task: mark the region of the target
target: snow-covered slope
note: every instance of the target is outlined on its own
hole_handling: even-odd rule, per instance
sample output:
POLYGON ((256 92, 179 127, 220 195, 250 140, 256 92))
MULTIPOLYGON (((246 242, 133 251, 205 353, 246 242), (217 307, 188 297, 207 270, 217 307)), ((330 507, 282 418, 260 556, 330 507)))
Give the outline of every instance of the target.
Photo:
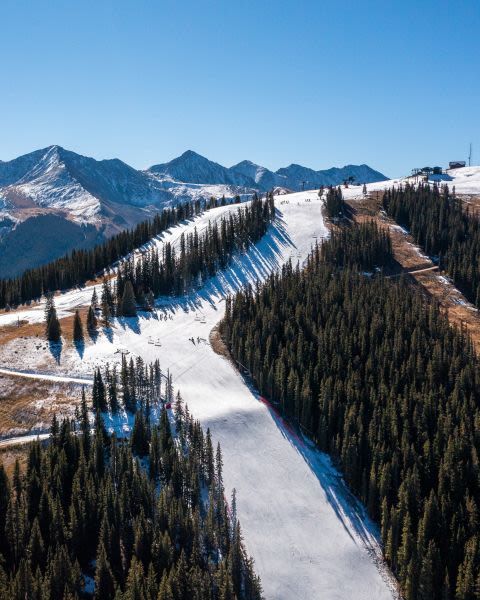
MULTIPOLYGON (((447 170, 443 175, 431 175, 429 181, 431 184, 436 183, 439 185, 448 185, 451 190, 454 186, 457 195, 466 196, 473 196, 480 195, 480 166, 473 166, 447 170)), ((367 192, 371 192, 385 190, 393 186, 397 187, 408 182, 413 183, 418 182, 414 177, 400 177, 400 178, 376 182, 367 184, 367 192)), ((347 189, 342 188, 342 192, 345 198, 349 198, 353 199, 362 197, 362 187, 356 186, 351 186, 347 189)), ((417 180, 421 181, 421 177, 417 180)))
POLYGON ((104 204, 131 207, 163 206, 177 201, 200 197, 206 198, 214 193, 231 197, 239 193, 251 193, 255 190, 265 191, 277 187, 299 190, 305 186, 310 189, 323 185, 338 184, 352 174, 359 183, 383 180, 384 176, 366 165, 350 165, 340 169, 334 168, 324 171, 315 171, 295 164, 274 172, 246 160, 228 169, 190 150, 167 163, 155 165, 144 171, 138 171, 118 159, 98 161, 54 145, 47 148, 35 151, 7 162, 0 162, 0 197, 3 209, 12 212, 16 210, 38 208, 63 210, 78 220, 93 222, 96 218, 101 220, 104 204))
MULTIPOLYGON (((163 207, 188 200, 198 200, 224 196, 228 199, 240 195, 243 200, 257 191, 313 189, 321 185, 339 184, 352 174, 359 182, 381 180, 384 176, 364 165, 316 171, 295 164, 275 172, 245 160, 229 169, 190 150, 167 163, 156 165, 145 171, 136 170, 118 159, 98 160, 75 153, 54 145, 0 164, 0 256, 9 257, 0 262, 0 277, 19 275, 25 268, 43 264, 75 248, 91 245, 82 235, 81 227, 77 227, 74 236, 64 244, 50 243, 31 248, 27 255, 27 242, 33 241, 33 247, 44 234, 37 216, 48 214, 74 223, 78 226, 88 224, 99 230, 99 238, 106 238, 122 229, 134 226, 163 207), (28 219, 29 223, 26 229, 34 232, 26 241, 21 224, 28 219), (16 238, 21 243, 15 248, 11 231, 18 227, 16 238), (15 260, 22 253, 26 255, 22 261, 15 260), (31 252, 36 257, 31 260, 31 252)), ((62 227, 54 232, 57 240, 68 225, 57 220, 62 227)))
MULTIPOLYGON (((277 218, 265 237, 245 254, 237 256, 232 266, 208 281, 204 287, 187 297, 159 299, 155 313, 132 319, 118 319, 108 336, 102 333, 95 344, 87 344, 81 357, 74 348, 65 348, 59 363, 36 350, 35 340, 21 339, 0 351, 0 366, 31 370, 41 365, 53 373, 78 378, 90 377, 94 366, 120 360, 119 349, 148 361, 159 359, 163 370, 169 369, 176 385, 192 412, 222 445, 225 460, 224 475, 227 490, 237 489, 238 511, 248 551, 254 556, 267 600, 387 600, 395 597, 390 580, 379 559, 378 533, 359 504, 352 498, 327 456, 317 451, 305 440, 297 436, 271 408, 261 401, 227 359, 215 353, 210 345, 209 333, 224 315, 224 297, 243 285, 261 280, 289 259, 302 263, 317 240, 328 235, 321 213, 321 203, 316 192, 305 192, 276 197, 277 218)), ((177 246, 182 233, 207 227, 209 221, 236 210, 236 206, 226 206, 208 212, 191 222, 175 227, 154 242, 160 249, 167 241, 177 246)), ((60 315, 70 314, 76 307, 90 303, 92 287, 57 296, 56 303, 60 315)), ((43 319, 43 307, 0 315, 0 326, 20 318, 38 322, 43 319)))
POLYGON ((298 191, 302 189, 314 189, 322 186, 339 185, 352 176, 356 182, 365 183, 386 180, 385 176, 366 165, 350 165, 340 168, 334 167, 330 169, 317 171, 295 164, 280 169, 274 173, 266 168, 246 160, 231 167, 233 171, 240 172, 253 179, 261 190, 268 190, 278 187, 298 191))

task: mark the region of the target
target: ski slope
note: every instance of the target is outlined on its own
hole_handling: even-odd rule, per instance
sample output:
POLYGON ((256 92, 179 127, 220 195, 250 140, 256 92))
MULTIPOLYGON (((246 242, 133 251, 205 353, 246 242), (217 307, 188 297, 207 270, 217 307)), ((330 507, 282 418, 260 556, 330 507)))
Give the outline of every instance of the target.
MULTIPOLYGON (((278 216, 265 237, 245 254, 237 256, 231 267, 209 280, 202 289, 186 297, 159 299, 155 313, 132 319, 118 319, 109 335, 101 334, 95 344, 86 345, 82 357, 72 348, 65 349, 60 364, 52 364, 52 374, 80 378, 90 378, 93 366, 119 360, 119 348, 148 362, 159 359, 163 371, 170 370, 175 386, 193 414, 221 445, 224 456, 224 478, 227 492, 236 487, 238 511, 248 552, 254 557, 267 600, 388 600, 396 597, 392 580, 381 562, 377 531, 348 490, 327 456, 319 452, 301 438, 250 388, 228 360, 213 352, 208 335, 224 314, 224 297, 246 284, 262 280, 289 259, 302 264, 316 241, 328 235, 321 214, 321 202, 316 192, 304 192, 276 197, 278 216)), ((239 207, 217 208, 188 223, 173 228, 154 243, 160 246, 167 241, 177 243, 181 233, 191 230, 196 225, 199 231, 211 220, 239 207)), ((60 315, 90 301, 92 288, 67 292, 55 299, 60 315)), ((0 325, 20 319, 34 321, 43 316, 43 302, 37 307, 0 316, 0 325)), ((5 367, 34 370, 38 352, 24 353, 15 365, 1 364, 5 367)))
MULTIPOLYGON (((440 185, 448 185, 451 190, 455 187, 456 194, 462 196, 473 196, 480 195, 480 166, 473 166, 447 170, 443 175, 430 175, 429 179, 429 183, 433 184, 434 182, 440 185)), ((368 194, 377 191, 381 191, 407 183, 416 183, 415 177, 400 177, 400 178, 372 183, 366 185, 368 194)), ((347 188, 342 187, 342 193, 345 199, 359 199, 363 197, 362 186, 358 185, 347 188)), ((419 176, 418 181, 422 181, 419 176)))

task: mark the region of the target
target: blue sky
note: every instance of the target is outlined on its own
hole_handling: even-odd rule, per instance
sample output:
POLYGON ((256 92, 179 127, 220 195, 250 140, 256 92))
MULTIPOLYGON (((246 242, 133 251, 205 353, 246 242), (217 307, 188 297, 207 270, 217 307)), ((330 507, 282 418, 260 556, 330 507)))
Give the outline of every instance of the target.
POLYGON ((470 140, 474 146, 473 162, 480 165, 480 4, 478 0, 377 0, 338 1, 190 0, 180 1, 145 0, 1 0, 0 9, 0 159, 5 160, 54 143, 96 158, 118 157, 141 169, 170 159, 190 148, 228 166, 246 158, 274 169, 296 162, 316 169, 365 162, 391 176, 406 174, 412 167, 445 163, 449 160, 466 158, 470 140))

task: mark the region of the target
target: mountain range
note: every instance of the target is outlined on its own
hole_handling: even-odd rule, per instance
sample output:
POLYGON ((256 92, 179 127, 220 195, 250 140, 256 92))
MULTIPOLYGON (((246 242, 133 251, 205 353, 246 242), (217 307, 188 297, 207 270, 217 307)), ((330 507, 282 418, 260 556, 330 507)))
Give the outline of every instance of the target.
POLYGON ((153 165, 145 170, 138 170, 118 159, 96 160, 54 145, 4 162, 0 160, 0 277, 12 276, 29 267, 42 264, 74 248, 90 246, 120 230, 132 226, 164 207, 182 201, 224 196, 230 198, 238 194, 243 196, 278 188, 294 191, 341 183, 350 176, 360 183, 386 180, 385 176, 366 165, 354 165, 317 171, 293 164, 275 172, 246 160, 228 168, 189 150, 167 163, 153 165))

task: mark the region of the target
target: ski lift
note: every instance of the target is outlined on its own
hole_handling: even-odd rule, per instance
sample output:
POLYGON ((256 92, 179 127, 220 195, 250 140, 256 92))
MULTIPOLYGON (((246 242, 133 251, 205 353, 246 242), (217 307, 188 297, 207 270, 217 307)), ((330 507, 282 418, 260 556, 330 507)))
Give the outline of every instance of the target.
POLYGON ((150 336, 148 339, 148 344, 154 344, 154 341, 152 337, 150 336))
POLYGON ((160 347, 161 345, 160 339, 158 337, 155 341, 154 345, 157 347, 160 347))

